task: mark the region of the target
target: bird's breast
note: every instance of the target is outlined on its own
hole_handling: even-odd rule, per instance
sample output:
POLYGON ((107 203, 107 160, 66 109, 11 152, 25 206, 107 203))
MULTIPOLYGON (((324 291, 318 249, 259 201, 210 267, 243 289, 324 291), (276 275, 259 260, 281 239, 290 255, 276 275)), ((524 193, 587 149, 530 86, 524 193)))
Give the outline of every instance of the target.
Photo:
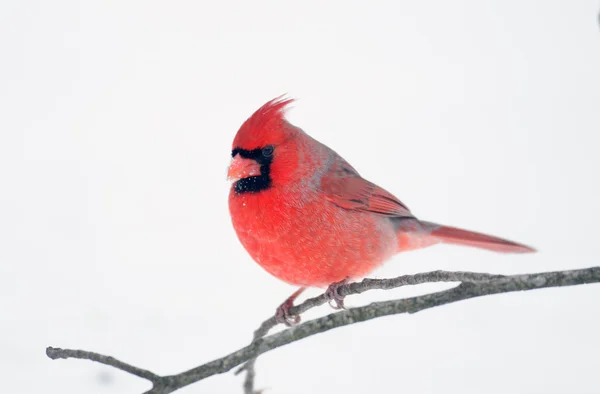
POLYGON ((233 190, 230 194, 229 205, 233 225, 240 241, 255 261, 271 274, 289 283, 301 286, 316 286, 323 287, 346 278, 356 278, 364 276, 395 253, 397 241, 393 226, 387 218, 363 212, 350 211, 336 206, 323 198, 316 192, 306 194, 306 187, 290 188, 282 190, 271 189, 260 193, 236 194, 233 190))

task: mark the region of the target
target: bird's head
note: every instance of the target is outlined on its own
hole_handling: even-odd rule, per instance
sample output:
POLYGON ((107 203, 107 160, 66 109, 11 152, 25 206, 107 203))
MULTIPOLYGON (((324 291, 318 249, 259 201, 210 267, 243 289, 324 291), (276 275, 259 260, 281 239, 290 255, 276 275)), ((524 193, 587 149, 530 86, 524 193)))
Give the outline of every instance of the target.
POLYGON ((295 100, 283 97, 278 97, 268 102, 261 107, 242 124, 235 137, 232 146, 232 161, 228 170, 228 179, 234 182, 233 189, 236 193, 257 193, 268 189, 275 185, 282 184, 288 182, 298 164, 298 153, 296 147, 296 138, 302 131, 289 123, 284 117, 285 107, 295 100))

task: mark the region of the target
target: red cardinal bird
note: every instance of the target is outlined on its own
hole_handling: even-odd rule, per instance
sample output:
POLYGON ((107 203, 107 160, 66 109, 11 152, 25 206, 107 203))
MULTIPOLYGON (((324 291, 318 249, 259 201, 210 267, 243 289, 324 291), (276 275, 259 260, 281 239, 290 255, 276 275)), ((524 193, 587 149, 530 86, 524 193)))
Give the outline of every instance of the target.
POLYGON ((284 118, 284 108, 294 100, 279 97, 266 103, 244 122, 234 139, 232 147, 232 161, 228 171, 228 178, 233 181, 229 196, 229 207, 233 225, 239 239, 252 258, 269 273, 284 281, 302 287, 277 309, 278 322, 299 322, 299 317, 289 316, 289 310, 295 299, 306 286, 328 287, 328 296, 342 306, 342 301, 335 288, 349 280, 363 277, 397 253, 442 243, 475 247, 503 253, 523 253, 536 251, 528 246, 492 236, 418 220, 401 201, 389 192, 361 177, 353 167, 333 150, 309 136, 284 118))

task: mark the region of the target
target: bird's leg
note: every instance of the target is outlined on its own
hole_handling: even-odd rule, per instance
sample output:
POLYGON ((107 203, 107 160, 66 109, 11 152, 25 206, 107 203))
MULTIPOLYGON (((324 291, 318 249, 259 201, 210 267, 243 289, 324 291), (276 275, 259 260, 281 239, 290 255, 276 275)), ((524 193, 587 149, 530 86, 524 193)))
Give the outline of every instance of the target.
POLYGON ((296 291, 289 297, 277 308, 275 316, 277 323, 281 323, 287 326, 291 326, 299 323, 301 319, 299 315, 292 315, 289 310, 294 306, 294 302, 297 297, 307 288, 301 287, 296 291))
POLYGON ((344 304, 344 296, 341 296, 338 291, 339 287, 346 284, 350 282, 349 278, 344 279, 344 280, 330 284, 326 290, 325 295, 329 302, 330 306, 334 309, 345 309, 344 304))

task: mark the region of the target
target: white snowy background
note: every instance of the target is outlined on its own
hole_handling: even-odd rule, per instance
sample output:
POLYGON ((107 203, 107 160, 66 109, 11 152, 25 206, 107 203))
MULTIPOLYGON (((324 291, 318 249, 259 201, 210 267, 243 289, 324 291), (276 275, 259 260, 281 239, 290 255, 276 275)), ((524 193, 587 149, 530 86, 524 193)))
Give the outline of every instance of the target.
MULTIPOLYGON (((445 245, 397 256, 375 274, 379 278, 431 270, 470 270, 505 274, 581 268, 600 264, 599 220, 600 42, 597 1, 301 1, 6 1, 0 3, 0 370, 2 393, 139 393, 149 388, 149 382, 85 360, 51 361, 44 354, 46 346, 81 348, 107 354, 161 374, 178 373, 247 345, 253 331, 294 289, 265 273, 242 249, 230 224, 225 176, 233 137, 243 121, 267 100, 286 92, 296 99, 288 119, 341 154, 365 176, 400 197, 418 217, 510 238, 539 248, 537 255, 502 255, 445 245)), ((479 298, 410 315, 394 316, 335 330, 268 353, 258 361, 257 387, 269 393, 597 393, 600 356, 600 284, 479 298)), ((241 393, 242 377, 227 373, 187 387, 181 393, 241 393)), ((350 297, 349 306, 443 288, 435 285, 350 297)), ((325 305, 304 318, 331 313, 325 305)))

